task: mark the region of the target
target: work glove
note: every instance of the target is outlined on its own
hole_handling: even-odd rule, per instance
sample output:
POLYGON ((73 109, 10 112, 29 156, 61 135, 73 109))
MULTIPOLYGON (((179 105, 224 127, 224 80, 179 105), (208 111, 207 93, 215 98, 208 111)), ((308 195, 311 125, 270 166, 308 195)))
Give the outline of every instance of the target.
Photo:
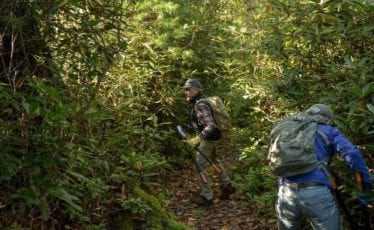
POLYGON ((357 197, 358 202, 362 205, 367 206, 371 204, 374 204, 374 194, 369 192, 360 192, 357 197))
POLYGON ((363 191, 367 191, 369 192, 373 191, 374 187, 373 185, 374 183, 374 177, 372 180, 373 182, 362 182, 362 189, 363 191))
POLYGON ((194 137, 187 140, 186 142, 190 147, 194 149, 194 148, 198 146, 201 141, 201 139, 198 135, 194 137))
POLYGON ((364 182, 362 184, 363 191, 358 193, 357 199, 361 205, 367 206, 371 204, 374 204, 374 193, 372 183, 368 183, 364 182))

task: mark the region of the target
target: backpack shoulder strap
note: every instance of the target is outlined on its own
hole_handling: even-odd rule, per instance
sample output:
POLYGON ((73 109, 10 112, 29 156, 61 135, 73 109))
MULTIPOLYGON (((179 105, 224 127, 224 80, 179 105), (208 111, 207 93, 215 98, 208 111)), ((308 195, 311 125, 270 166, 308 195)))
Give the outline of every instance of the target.
POLYGON ((195 103, 194 106, 196 106, 200 103, 210 104, 209 103, 208 98, 200 98, 202 99, 198 99, 195 103))
POLYGON ((193 110, 195 114, 196 109, 199 104, 203 104, 207 106, 210 112, 214 119, 214 113, 211 105, 210 104, 209 99, 207 98, 203 98, 199 99, 195 102, 193 110))
POLYGON ((331 143, 327 135, 324 133, 319 129, 317 129, 317 132, 321 137, 324 141, 325 143, 328 147, 331 146, 331 143))
POLYGON ((213 116, 213 110, 211 105, 209 101, 209 98, 203 98, 199 99, 195 102, 194 107, 195 110, 198 105, 199 104, 201 103, 207 105, 209 109, 213 116))
MULTIPOLYGON (((334 190, 335 190, 337 186, 335 180, 333 176, 330 172, 329 166, 331 162, 331 157, 327 157, 327 159, 323 159, 321 162, 320 168, 324 171, 333 189, 334 190)), ((328 138, 328 137, 325 133, 318 129, 317 128, 317 132, 321 137, 324 141, 325 143, 328 147, 332 145, 332 144, 328 138)))

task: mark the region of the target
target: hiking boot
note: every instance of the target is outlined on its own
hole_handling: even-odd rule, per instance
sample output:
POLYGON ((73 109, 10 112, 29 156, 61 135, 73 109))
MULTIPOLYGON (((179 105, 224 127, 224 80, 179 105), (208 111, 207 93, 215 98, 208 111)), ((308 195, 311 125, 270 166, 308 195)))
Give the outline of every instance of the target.
POLYGON ((223 185, 222 184, 220 188, 221 192, 220 197, 218 197, 222 200, 227 200, 231 194, 233 194, 236 190, 231 184, 230 182, 229 184, 223 185))
POLYGON ((200 195, 194 195, 196 196, 192 196, 190 199, 191 202, 200 206, 208 207, 212 205, 213 203, 213 198, 212 200, 208 200, 202 196, 200 195))

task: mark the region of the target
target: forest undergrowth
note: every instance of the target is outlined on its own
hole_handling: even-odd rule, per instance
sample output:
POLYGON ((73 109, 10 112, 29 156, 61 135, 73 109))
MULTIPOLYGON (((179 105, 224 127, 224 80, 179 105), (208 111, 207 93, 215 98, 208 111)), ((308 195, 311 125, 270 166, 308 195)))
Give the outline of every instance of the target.
MULTIPOLYGON (((192 227, 193 229, 200 230, 267 230, 276 229, 275 216, 273 216, 253 203, 248 202, 245 196, 238 190, 227 200, 220 200, 218 196, 220 192, 219 189, 218 176, 212 168, 208 168, 208 172, 212 179, 212 186, 214 193, 214 198, 213 205, 209 207, 201 207, 190 202, 189 198, 194 195, 198 194, 197 177, 191 161, 186 160, 184 165, 165 181, 164 192, 169 195, 170 202, 168 207, 175 215, 180 222, 192 227)), ((220 157, 221 161, 228 170, 230 175, 238 167, 240 167, 239 157, 237 153, 231 152, 227 152, 220 157)))
MULTIPOLYGON (((304 109, 315 103, 329 104, 334 111, 336 126, 360 148, 370 168, 374 168, 374 79, 373 0, 326 1, 248 0, 136 0, 44 1, 2 0, 0 11, 0 229, 89 229, 95 230, 120 229, 111 226, 118 224, 142 226, 154 222, 152 229, 169 229, 173 226, 181 227, 172 214, 181 222, 198 229, 265 229, 273 227, 275 222, 274 208, 275 182, 267 167, 266 156, 269 132, 273 123, 287 115, 304 109), (194 206, 187 200, 197 189, 192 162, 186 157, 172 153, 182 149, 182 143, 175 138, 174 125, 188 123, 188 107, 181 88, 186 79, 194 77, 200 80, 207 95, 216 95, 221 97, 229 110, 240 145, 246 146, 238 153, 233 149, 220 157, 229 170, 238 191, 227 201, 215 200, 210 210, 194 206), (172 167, 174 174, 167 173, 172 167)), ((345 189, 351 198, 357 194, 354 183, 347 180, 345 189)), ((338 171, 342 173, 346 165, 337 164, 338 171)), ((352 178, 348 172, 342 178, 352 178)), ((218 194, 218 184, 213 187, 218 194)))

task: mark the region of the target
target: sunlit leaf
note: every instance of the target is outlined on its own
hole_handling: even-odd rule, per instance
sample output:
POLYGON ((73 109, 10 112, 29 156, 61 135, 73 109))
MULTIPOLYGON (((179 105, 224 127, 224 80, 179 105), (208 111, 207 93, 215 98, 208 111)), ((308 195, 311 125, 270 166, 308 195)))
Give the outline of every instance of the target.
POLYGON ((366 104, 367 107, 370 112, 374 114, 374 105, 372 104, 366 104))

